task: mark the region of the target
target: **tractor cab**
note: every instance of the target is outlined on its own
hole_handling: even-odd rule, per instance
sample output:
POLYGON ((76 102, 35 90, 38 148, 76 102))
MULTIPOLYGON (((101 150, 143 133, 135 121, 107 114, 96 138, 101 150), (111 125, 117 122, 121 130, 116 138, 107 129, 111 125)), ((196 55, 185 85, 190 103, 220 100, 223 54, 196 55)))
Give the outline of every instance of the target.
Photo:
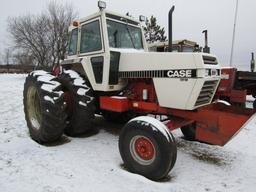
POLYGON ((126 81, 118 80, 118 74, 120 54, 120 50, 131 52, 147 51, 147 47, 140 22, 129 16, 123 16, 106 10, 100 7, 100 11, 97 13, 73 22, 73 24, 69 27, 70 37, 67 59, 60 63, 64 66, 71 66, 73 70, 82 66, 83 66, 83 70, 78 68, 79 71, 87 71, 83 74, 87 77, 95 90, 108 91, 112 91, 119 90, 126 85, 126 81))

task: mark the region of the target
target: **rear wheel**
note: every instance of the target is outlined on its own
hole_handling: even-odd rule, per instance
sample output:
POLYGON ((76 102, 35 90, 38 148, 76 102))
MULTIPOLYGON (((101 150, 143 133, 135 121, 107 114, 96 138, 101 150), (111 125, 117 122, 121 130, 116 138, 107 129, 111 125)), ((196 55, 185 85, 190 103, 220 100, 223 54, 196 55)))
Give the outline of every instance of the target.
POLYGON ((176 161, 177 154, 177 150, 175 141, 173 136, 161 122, 151 117, 139 117, 132 120, 125 125, 121 132, 119 139, 119 148, 121 156, 124 162, 124 166, 130 171, 134 173, 140 174, 150 179, 154 180, 158 180, 164 178, 170 171, 173 167, 176 161))
POLYGON ((58 81, 62 84, 62 90, 64 91, 65 99, 67 103, 67 115, 68 113, 67 121, 67 125, 65 129, 65 133, 70 136, 77 136, 85 133, 94 128, 94 126, 95 110, 93 92, 91 88, 86 84, 86 82, 79 74, 72 70, 66 70, 58 77, 58 81))
POLYGON ((62 136, 65 125, 66 118, 65 109, 64 98, 64 94, 61 90, 61 85, 57 82, 55 77, 48 73, 44 71, 35 71, 30 73, 26 79, 24 86, 23 96, 24 108, 25 117, 31 138, 41 144, 45 143, 49 143, 58 140, 62 136))

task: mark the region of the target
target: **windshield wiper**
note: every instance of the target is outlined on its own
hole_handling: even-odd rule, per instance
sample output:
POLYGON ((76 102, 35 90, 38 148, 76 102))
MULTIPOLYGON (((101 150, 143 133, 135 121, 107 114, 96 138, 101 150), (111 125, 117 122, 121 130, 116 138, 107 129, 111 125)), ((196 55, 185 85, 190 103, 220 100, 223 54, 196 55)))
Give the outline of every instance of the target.
POLYGON ((135 44, 134 44, 132 36, 128 27, 128 23, 126 21, 126 28, 129 35, 134 49, 136 49, 135 46, 135 44))
POLYGON ((117 36, 118 30, 117 30, 113 33, 114 37, 114 40, 115 48, 117 48, 117 36))

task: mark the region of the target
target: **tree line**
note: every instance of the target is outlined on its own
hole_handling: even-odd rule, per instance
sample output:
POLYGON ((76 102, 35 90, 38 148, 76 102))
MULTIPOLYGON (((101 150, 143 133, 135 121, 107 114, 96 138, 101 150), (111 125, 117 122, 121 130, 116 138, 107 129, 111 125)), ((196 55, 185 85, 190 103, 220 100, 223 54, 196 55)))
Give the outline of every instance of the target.
MULTIPOLYGON (((72 4, 62 4, 52 0, 48 5, 45 11, 37 15, 28 14, 24 16, 11 17, 7 19, 8 24, 7 28, 11 38, 13 46, 7 48, 2 52, 1 57, 0 64, 5 64, 34 65, 42 67, 48 67, 60 62, 65 57, 69 39, 68 28, 72 21, 78 18, 78 14, 75 10, 72 4)), ((144 32, 147 42, 164 41, 166 40, 165 32, 164 28, 159 26, 155 17, 152 16, 145 21, 144 32)))

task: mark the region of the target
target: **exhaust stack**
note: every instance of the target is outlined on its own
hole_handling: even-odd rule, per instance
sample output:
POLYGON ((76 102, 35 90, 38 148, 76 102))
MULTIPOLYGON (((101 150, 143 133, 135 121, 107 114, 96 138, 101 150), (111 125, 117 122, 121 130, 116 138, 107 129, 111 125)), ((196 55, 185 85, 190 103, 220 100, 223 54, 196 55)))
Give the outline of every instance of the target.
POLYGON ((251 72, 255 72, 255 64, 254 53, 252 51, 251 56, 252 54, 251 63, 251 72))
POLYGON ((173 24, 172 19, 173 12, 175 8, 175 6, 172 6, 172 7, 169 12, 168 21, 169 32, 168 37, 169 41, 168 48, 168 52, 172 52, 172 38, 173 40, 172 33, 172 22, 173 24))
POLYGON ((205 37, 205 45, 203 49, 203 52, 206 53, 210 53, 210 47, 208 45, 208 30, 205 30, 201 33, 204 33, 205 37))

